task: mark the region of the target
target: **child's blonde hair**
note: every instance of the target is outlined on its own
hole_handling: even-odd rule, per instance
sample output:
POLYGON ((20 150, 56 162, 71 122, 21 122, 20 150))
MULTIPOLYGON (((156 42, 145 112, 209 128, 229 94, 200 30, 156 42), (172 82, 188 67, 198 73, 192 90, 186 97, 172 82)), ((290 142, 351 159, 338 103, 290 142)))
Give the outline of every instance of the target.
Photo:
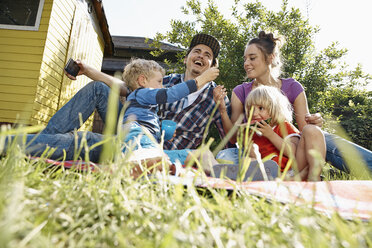
POLYGON ((280 92, 280 90, 274 87, 262 85, 256 88, 249 93, 247 98, 245 102, 245 107, 246 111, 247 119, 249 118, 249 114, 253 105, 263 106, 268 112, 271 117, 270 125, 275 125, 280 123, 284 121, 292 122, 292 113, 293 115, 292 107, 287 97, 280 92))
POLYGON ((124 81, 131 90, 135 90, 135 89, 139 88, 138 82, 137 82, 139 75, 144 75, 148 80, 152 75, 152 73, 157 71, 161 72, 164 77, 165 73, 165 70, 156 62, 152 60, 148 60, 135 58, 132 58, 130 63, 124 68, 124 71, 122 76, 124 81))

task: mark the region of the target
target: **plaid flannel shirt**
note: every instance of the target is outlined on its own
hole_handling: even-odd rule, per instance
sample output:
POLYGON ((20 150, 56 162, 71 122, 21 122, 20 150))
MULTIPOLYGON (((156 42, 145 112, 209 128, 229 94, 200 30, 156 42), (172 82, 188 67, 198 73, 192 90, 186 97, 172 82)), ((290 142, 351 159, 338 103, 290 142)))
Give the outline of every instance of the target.
MULTIPOLYGON (((225 134, 223 128, 220 112, 216 110, 214 115, 211 116, 216 105, 213 98, 213 91, 216 85, 212 80, 208 86, 204 89, 190 106, 183 108, 186 98, 184 98, 176 102, 163 104, 159 105, 159 116, 160 120, 167 119, 172 120, 178 123, 175 136, 172 141, 164 141, 164 149, 170 150, 179 149, 197 149, 202 142, 204 133, 205 133, 208 121, 212 118, 212 122, 216 125, 221 138, 223 138, 225 134)), ((184 74, 171 74, 163 78, 163 85, 167 88, 184 81, 184 74)), ((228 109, 228 113, 230 113, 230 103, 228 97, 225 97, 225 102, 228 109)))

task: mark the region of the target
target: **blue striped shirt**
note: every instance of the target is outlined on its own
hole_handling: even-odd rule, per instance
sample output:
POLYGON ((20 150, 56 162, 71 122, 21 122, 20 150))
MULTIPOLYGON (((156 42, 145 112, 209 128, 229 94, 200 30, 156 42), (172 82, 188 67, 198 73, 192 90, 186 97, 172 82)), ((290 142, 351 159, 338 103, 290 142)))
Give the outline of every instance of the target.
POLYGON ((140 125, 141 125, 147 128, 154 136, 159 142, 161 137, 159 118, 157 114, 158 110, 158 104, 171 103, 182 99, 191 93, 197 90, 195 80, 189 80, 184 83, 175 85, 173 87, 156 89, 150 88, 139 88, 130 93, 126 100, 130 102, 128 107, 125 112, 123 122, 127 122, 131 115, 140 125))

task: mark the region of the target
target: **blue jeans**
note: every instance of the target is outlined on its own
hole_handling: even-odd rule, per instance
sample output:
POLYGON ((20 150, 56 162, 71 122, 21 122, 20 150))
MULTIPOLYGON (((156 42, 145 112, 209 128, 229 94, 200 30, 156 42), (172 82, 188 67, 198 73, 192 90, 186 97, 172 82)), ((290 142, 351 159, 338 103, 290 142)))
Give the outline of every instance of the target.
MULTIPOLYGON (((143 131, 141 126, 137 122, 133 122, 129 124, 125 124, 126 127, 129 127, 129 131, 125 138, 124 142, 130 146, 132 145, 134 150, 139 148, 138 145, 140 145, 142 149, 143 148, 147 149, 156 148, 157 144, 149 137, 143 131)), ((182 149, 178 150, 164 150, 164 152, 169 158, 169 159, 172 163, 176 163, 177 159, 181 164, 185 164, 185 161, 188 155, 191 150, 189 149, 182 149)), ((127 152, 127 147, 124 147, 123 152, 127 152)))
MULTIPOLYGON (((348 172, 350 171, 345 162, 343 157, 349 157, 353 156, 352 148, 346 149, 346 151, 341 152, 336 145, 345 144, 353 147, 355 151, 357 151, 370 171, 372 172, 372 152, 356 144, 346 140, 338 136, 324 132, 326 143, 326 147, 327 151, 326 156, 326 161, 333 165, 335 167, 343 171, 348 172)), ((238 148, 229 148, 220 151, 215 158, 231 161, 235 164, 239 164, 239 152, 238 148)))
MULTIPOLYGON (((105 121, 107 110, 108 100, 110 89, 107 85, 102 82, 94 81, 88 84, 81 89, 59 110, 53 115, 45 129, 39 134, 31 134, 27 135, 27 143, 26 152, 33 156, 40 156, 47 146, 56 148, 56 151, 49 157, 52 159, 62 159, 65 151, 66 156, 66 160, 71 160, 79 156, 84 159, 85 153, 83 148, 80 154, 75 154, 75 152, 80 146, 83 137, 83 133, 86 133, 85 138, 88 147, 101 141, 104 135, 91 132, 77 132, 76 137, 73 131, 78 129, 80 126, 79 114, 81 112, 83 124, 94 111, 96 108, 103 121, 105 121)), ((90 161, 98 162, 102 147, 98 146, 89 152, 90 161)), ((118 116, 123 106, 119 100, 118 116)))
MULTIPOLYGON (((326 160, 330 163, 335 167, 346 172, 350 171, 345 162, 343 158, 344 157, 354 158, 355 150, 359 154, 361 158, 370 171, 372 172, 372 152, 356 144, 346 140, 336 135, 331 134, 324 132, 326 143, 327 152, 326 155, 326 160), (348 146, 341 152, 340 149, 336 145, 348 146)), ((356 160, 355 163, 359 163, 356 160)))

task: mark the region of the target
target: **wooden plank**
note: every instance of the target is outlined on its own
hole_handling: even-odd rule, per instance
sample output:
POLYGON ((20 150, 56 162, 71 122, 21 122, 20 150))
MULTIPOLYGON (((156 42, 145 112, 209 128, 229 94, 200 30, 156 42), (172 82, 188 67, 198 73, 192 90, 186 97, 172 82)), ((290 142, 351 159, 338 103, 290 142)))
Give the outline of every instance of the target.
MULTIPOLYGON (((28 103, 33 103, 34 101, 34 96, 32 95, 14 94, 9 94, 1 93, 0 91, 0 99, 1 99, 3 103, 1 104, 6 104, 3 102, 11 102, 28 103)), ((6 108, 2 105, 0 105, 0 108, 6 108)))
POLYGON ((50 97, 46 97, 42 94, 36 94, 35 99, 35 101, 46 106, 48 106, 54 109, 57 109, 58 107, 58 103, 55 101, 58 101, 58 96, 50 97))
POLYGON ((45 40, 43 39, 29 39, 31 38, 25 39, 18 39, 11 37, 0 37, 0 45, 6 45, 10 44, 12 45, 23 46, 26 44, 28 45, 26 46, 31 46, 42 47, 44 43, 45 40))
POLYGON ((20 119, 25 120, 30 119, 32 113, 30 112, 32 111, 25 111, 19 112, 21 111, 8 110, 0 109, 0 118, 5 118, 10 119, 14 121, 18 119, 20 119))
POLYGON ((39 71, 37 70, 31 71, 33 70, 23 70, 25 71, 10 69, 4 69, 0 68, 0 75, 8 77, 13 77, 15 76, 21 78, 32 78, 37 79, 39 75, 39 71))
POLYGON ((31 96, 35 95, 36 91, 36 88, 34 87, 19 86, 1 85, 0 91, 1 93, 10 94, 14 94, 31 95, 31 96))
POLYGON ((17 54, 4 52, 0 52, 0 58, 3 60, 11 61, 26 62, 38 62, 42 60, 42 56, 41 54, 37 55, 31 54, 17 54))
POLYGON ((26 103, 12 102, 8 102, 0 100, 0 109, 4 109, 18 111, 26 110, 27 111, 32 111, 34 103, 26 103))
POLYGON ((64 67, 65 62, 66 58, 65 55, 62 54, 57 51, 52 51, 49 46, 46 46, 44 52, 44 56, 47 56, 51 59, 48 61, 53 61, 55 63, 64 65, 61 67, 64 67))
POLYGON ((0 122, 13 123, 21 124, 25 125, 29 125, 30 124, 30 120, 29 118, 27 119, 20 119, 16 120, 12 118, 2 117, 0 117, 0 122))
POLYGON ((40 70, 41 62, 22 62, 8 61, 0 60, 0 68, 5 69, 24 70, 36 71, 40 70))
POLYGON ((60 90, 60 84, 59 87, 56 87, 56 86, 41 78, 38 83, 38 86, 43 88, 43 89, 47 90, 52 93, 58 95, 60 90))
POLYGON ((56 112, 56 110, 47 106, 41 105, 37 106, 41 108, 37 109, 34 109, 32 113, 33 113, 33 117, 35 118, 38 113, 39 115, 40 116, 45 116, 46 119, 43 119, 43 121, 45 120, 49 120, 56 112))
POLYGON ((42 70, 40 72, 40 79, 42 79, 49 83, 50 85, 51 83, 54 87, 59 88, 61 87, 61 82, 57 80, 50 75, 46 72, 42 70))
POLYGON ((0 54, 1 52, 6 53, 25 54, 31 54, 40 55, 43 53, 44 47, 42 46, 38 47, 26 46, 8 45, 4 45, 0 46, 0 54))
POLYGON ((48 115, 48 112, 38 111, 33 111, 31 116, 33 117, 31 118, 42 122, 46 124, 52 116, 53 115, 48 115))
MULTIPOLYGON (((56 55, 61 61, 65 60, 66 56, 67 49, 64 47, 59 43, 58 42, 56 43, 51 42, 51 40, 47 39, 46 44, 46 49, 48 49, 48 50, 53 52, 51 53, 46 53, 49 55, 53 53, 53 55, 56 55)), ((54 59, 53 60, 54 62, 54 59)))
POLYGON ((0 33, 1 37, 5 37, 21 39, 36 39, 45 40, 47 35, 47 32, 34 32, 28 31, 12 30, 8 30, 2 29, 4 30, 0 30, 0 33))
POLYGON ((54 44, 58 47, 60 46, 63 47, 63 50, 67 50, 68 46, 68 44, 67 39, 62 39, 64 38, 56 35, 59 35, 55 32, 50 32, 48 35, 47 40, 48 40, 54 44))
POLYGON ((58 9, 59 10, 58 13, 61 17, 61 19, 66 20, 72 20, 76 6, 74 1, 55 1, 55 5, 58 9))
POLYGON ((64 42, 68 42, 68 38, 70 34, 71 27, 61 27, 59 23, 57 22, 63 22, 63 20, 60 20, 58 21, 54 19, 51 19, 50 25, 50 29, 49 32, 52 33, 58 33, 57 37, 62 37, 60 38, 64 40, 64 42))
POLYGON ((68 33, 71 28, 73 17, 73 13, 72 11, 70 15, 66 15, 66 13, 70 13, 69 12, 65 10, 61 10, 60 6, 57 4, 56 3, 55 8, 53 14, 51 17, 51 24, 54 25, 56 24, 56 27, 60 27, 63 30, 68 33))
POLYGON ((2 87, 5 85, 9 85, 14 86, 12 85, 18 86, 35 87, 36 87, 37 83, 37 79, 24 78, 10 77, 0 76, 0 87, 2 87))
POLYGON ((56 80, 56 82, 60 83, 62 81, 63 73, 62 68, 59 68, 58 66, 59 71, 55 71, 52 66, 53 66, 53 63, 49 63, 48 65, 44 63, 42 63, 41 70, 42 71, 47 73, 48 75, 56 80))
POLYGON ((38 111, 44 108, 49 108, 52 112, 51 111, 50 116, 52 116, 57 110, 57 108, 51 106, 47 106, 44 104, 37 101, 36 101, 33 106, 33 110, 38 111))

